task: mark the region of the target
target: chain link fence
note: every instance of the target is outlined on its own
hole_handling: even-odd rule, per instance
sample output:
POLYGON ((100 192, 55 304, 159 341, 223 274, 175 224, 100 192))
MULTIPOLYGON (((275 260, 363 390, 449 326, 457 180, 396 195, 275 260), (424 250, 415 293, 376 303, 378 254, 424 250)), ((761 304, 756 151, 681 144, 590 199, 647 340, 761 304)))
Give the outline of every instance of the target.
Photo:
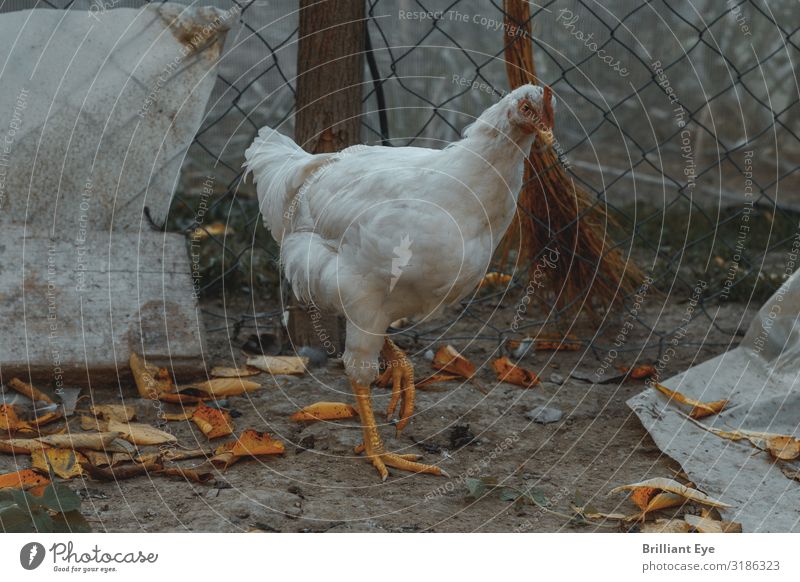
MULTIPOLYGON (((794 1, 736 0, 651 1, 638 2, 554 1, 530 4, 537 77, 551 86, 559 102, 555 132, 570 176, 605 206, 614 223, 608 230, 617 247, 653 279, 625 300, 625 309, 595 313, 592 326, 577 325, 574 315, 556 310, 550 297, 540 296, 515 320, 526 292, 528 269, 517 270, 507 288, 484 289, 439 320, 418 323, 404 333, 418 341, 482 341, 502 343, 551 325, 576 336, 597 354, 607 351, 622 321, 638 329, 619 350, 663 349, 692 320, 734 339, 743 325, 720 322, 720 308, 733 303, 738 313, 760 305, 795 268, 800 202, 800 88, 797 77, 800 34, 800 14, 794 1), (680 314, 665 318, 668 308, 680 314)), ((237 336, 242 330, 270 325, 281 316, 277 248, 262 227, 253 185, 241 182, 243 153, 260 126, 268 125, 292 136, 298 35, 297 1, 209 0, 204 3, 239 11, 238 26, 229 32, 206 119, 189 152, 167 227, 186 233, 202 269, 208 332, 237 336)), ((367 32, 362 140, 368 144, 438 147, 457 139, 464 126, 507 91, 504 57, 504 15, 501 1, 366 0, 367 32)), ((93 2, 42 0, 39 5, 88 9, 93 2)), ((708 333, 681 339, 684 345, 709 343, 708 333)), ((731 339, 720 341, 718 350, 731 345, 731 339)), ((134 6, 142 3, 119 1, 115 5, 134 6)))

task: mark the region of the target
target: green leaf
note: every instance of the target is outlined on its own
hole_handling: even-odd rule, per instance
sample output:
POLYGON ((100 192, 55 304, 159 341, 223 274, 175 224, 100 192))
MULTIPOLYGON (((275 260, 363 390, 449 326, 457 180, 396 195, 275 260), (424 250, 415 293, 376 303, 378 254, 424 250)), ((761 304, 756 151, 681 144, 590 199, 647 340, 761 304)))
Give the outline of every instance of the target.
POLYGON ((17 506, 14 506, 0 512, 0 528, 7 533, 28 533, 36 531, 30 515, 27 511, 17 506))
POLYGON ((62 514, 56 514, 53 518, 54 529, 58 533, 87 533, 92 531, 90 525, 86 520, 84 516, 78 511, 70 511, 62 514))
POLYGON ((534 487, 532 487, 527 490, 525 494, 525 498, 532 504, 542 507, 547 507, 551 505, 548 499, 542 491, 534 487))
POLYGON ((44 506, 53 511, 64 513, 80 509, 81 501, 80 497, 68 487, 61 485, 50 484, 48 485, 39 501, 44 506))
POLYGON ((499 497, 501 501, 511 502, 516 501, 522 495, 518 490, 511 488, 505 488, 501 490, 499 497))

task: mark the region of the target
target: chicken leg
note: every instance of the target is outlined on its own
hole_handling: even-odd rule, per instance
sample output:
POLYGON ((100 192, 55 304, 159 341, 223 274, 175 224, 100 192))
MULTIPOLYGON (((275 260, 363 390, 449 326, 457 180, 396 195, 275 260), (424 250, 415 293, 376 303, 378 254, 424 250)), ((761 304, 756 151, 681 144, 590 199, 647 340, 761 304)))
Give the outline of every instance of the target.
POLYGON ((367 385, 362 385, 352 380, 352 387, 354 392, 362 426, 363 436, 363 443, 355 448, 355 454, 365 452, 366 456, 377 470, 382 480, 386 480, 389 474, 387 466, 416 473, 425 473, 450 477, 447 473, 437 466, 424 464, 417 462, 420 456, 415 454, 403 454, 387 453, 379 433, 371 402, 371 388, 367 385))
POLYGON ((398 434, 408 425, 414 410, 415 398, 414 369, 406 354, 391 340, 386 338, 382 351, 382 355, 386 368, 376 383, 380 386, 387 386, 391 380, 392 392, 386 414, 387 420, 391 420, 399 402, 400 404, 400 418, 396 425, 396 430, 398 434))

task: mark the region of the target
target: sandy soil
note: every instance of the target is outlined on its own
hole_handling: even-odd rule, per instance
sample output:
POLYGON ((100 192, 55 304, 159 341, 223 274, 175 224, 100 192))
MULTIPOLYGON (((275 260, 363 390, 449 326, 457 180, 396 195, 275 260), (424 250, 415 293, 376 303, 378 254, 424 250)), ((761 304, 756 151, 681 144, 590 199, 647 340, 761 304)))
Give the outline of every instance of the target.
MULTIPOLYGON (((488 364, 497 346, 491 342, 451 342, 480 367, 479 378, 491 391, 484 396, 471 383, 450 382, 419 391, 415 421, 398 437, 387 423, 382 430, 389 450, 424 454, 423 462, 436 463, 450 473, 450 478, 395 473, 383 484, 369 464, 351 452, 361 437, 356 420, 300 426, 287 418, 300 407, 321 400, 353 401, 343 369, 333 361, 302 377, 254 377, 264 387, 250 395, 230 398, 228 403, 238 431, 248 428, 268 431, 286 443, 285 455, 239 462, 205 485, 154 475, 116 482, 71 481, 84 498, 83 511, 95 530, 104 531, 458 531, 616 531, 569 520, 570 504, 577 494, 599 510, 632 513, 635 508, 622 496, 606 496, 612 487, 654 476, 672 476, 680 467, 658 450, 624 402, 645 387, 642 381, 594 384, 568 377, 572 371, 593 372, 605 354, 591 351, 530 353, 521 363, 539 374, 543 382, 532 390, 496 382, 488 364), (477 500, 467 498, 467 478, 494 477, 499 485, 535 489, 549 499, 549 509, 509 503, 495 491, 477 500), (562 411, 560 420, 547 424, 532 422, 525 414, 540 404, 562 411)), ((719 353, 735 336, 730 331, 746 326, 751 314, 732 304, 717 312, 714 327, 703 316, 692 323, 686 341, 707 342, 705 347, 686 347, 666 366, 665 376, 719 353)), ((240 348, 252 330, 243 329, 236 334, 217 331, 209 334, 208 366, 240 364, 245 360, 240 348)), ((207 439, 189 422, 169 422, 169 428, 186 448, 209 447, 207 439)), ((398 343, 408 350, 420 378, 432 370, 423 354, 431 345, 399 336, 398 343)), ((657 319, 662 329, 679 324, 687 306, 678 303, 663 311, 653 306, 641 315, 657 319)), ((122 394, 126 403, 135 404, 140 421, 157 424, 156 410, 151 403, 140 399, 132 385, 122 394)), ((377 387, 373 392, 377 410, 385 409, 389 391, 377 387)), ((646 330, 638 325, 628 340, 630 347, 645 340, 646 330)), ((119 394, 97 390, 97 401, 119 402, 119 394)), ((10 455, 0 455, 0 471, 13 470, 15 463, 10 455)), ((587 321, 570 331, 583 338, 593 329, 587 321)), ((639 362, 656 362, 656 348, 639 355, 639 362)), ((635 352, 620 355, 613 365, 631 364, 635 352)), ((474 327, 474 322, 463 322, 450 330, 456 337, 463 332, 457 326, 474 327)), ((620 327, 609 326, 605 338, 613 337, 620 327)), ((222 305, 210 302, 205 308, 219 311, 222 305)), ((76 418, 69 425, 79 431, 76 418)))

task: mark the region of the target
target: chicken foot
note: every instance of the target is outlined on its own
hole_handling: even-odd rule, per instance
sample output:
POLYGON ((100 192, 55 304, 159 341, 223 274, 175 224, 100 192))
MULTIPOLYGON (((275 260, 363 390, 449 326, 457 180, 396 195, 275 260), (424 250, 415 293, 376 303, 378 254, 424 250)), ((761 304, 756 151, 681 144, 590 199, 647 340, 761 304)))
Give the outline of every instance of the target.
POLYGON ((396 425, 398 435, 408 424, 414 411, 415 397, 414 368, 407 356, 392 340, 386 338, 381 354, 385 363, 385 369, 377 381, 378 386, 387 386, 391 381, 392 391, 386 414, 387 420, 391 420, 399 402, 400 404, 400 418, 396 425))
POLYGON ((387 466, 415 473, 425 473, 449 477, 445 471, 438 467, 417 462, 421 455, 387 453, 379 433, 371 402, 371 388, 367 385, 361 385, 356 382, 352 382, 352 387, 354 392, 362 426, 363 436, 363 443, 355 448, 355 454, 364 452, 378 472, 383 482, 386 480, 389 474, 387 466))

